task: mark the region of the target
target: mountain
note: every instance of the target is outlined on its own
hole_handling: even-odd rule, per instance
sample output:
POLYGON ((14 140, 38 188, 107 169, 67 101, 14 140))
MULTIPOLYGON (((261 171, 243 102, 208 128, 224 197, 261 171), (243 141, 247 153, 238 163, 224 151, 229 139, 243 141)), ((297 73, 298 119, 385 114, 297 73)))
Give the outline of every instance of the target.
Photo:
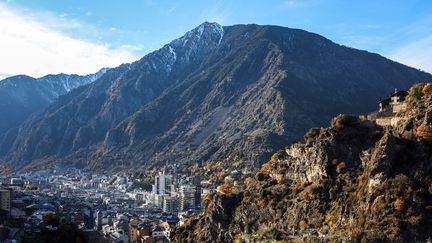
POLYGON ((26 119, 33 113, 41 110, 50 104, 60 96, 65 94, 75 88, 92 82, 97 79, 108 70, 107 69, 103 69, 96 73, 83 76, 62 74, 54 75, 48 75, 37 79, 23 75, 13 76, 0 81, 0 115, 0 134, 1 134, 18 125, 26 119))
POLYGON ((17 129, 11 130, 3 136, 0 148, 0 156, 9 165, 15 168, 29 168, 51 162, 84 165, 96 170, 123 169, 181 164, 190 164, 222 160, 233 161, 242 160, 253 169, 262 162, 276 149, 300 140, 309 127, 322 126, 335 115, 341 113, 365 114, 375 109, 377 100, 396 88, 404 89, 416 82, 431 80, 431 75, 389 60, 379 55, 338 45, 319 35, 296 29, 275 26, 239 25, 222 27, 218 24, 206 22, 158 50, 147 55, 139 61, 112 69, 93 83, 76 89, 57 100, 40 113, 29 118, 17 129))
POLYGON ((220 192, 206 196, 206 211, 177 230, 174 242, 331 242, 426 242, 432 232, 432 159, 432 85, 415 85, 410 92, 408 109, 398 114, 400 121, 396 126, 383 128, 369 121, 346 115, 335 116, 329 128, 323 128, 304 143, 295 144, 285 150, 279 152, 253 176, 244 181, 244 190, 239 191, 234 187, 233 181, 228 180, 219 188, 220 192))

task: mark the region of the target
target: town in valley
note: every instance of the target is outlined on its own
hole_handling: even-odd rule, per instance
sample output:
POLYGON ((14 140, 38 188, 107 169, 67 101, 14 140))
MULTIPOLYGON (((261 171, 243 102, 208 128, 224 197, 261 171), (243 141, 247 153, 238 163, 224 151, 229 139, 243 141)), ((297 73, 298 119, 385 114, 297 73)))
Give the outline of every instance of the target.
POLYGON ((151 189, 142 184, 138 179, 126 174, 108 175, 98 175, 82 169, 56 167, 52 169, 13 175, 14 176, 2 177, 2 188, 0 192, 2 226, 1 231, 1 240, 12 239, 24 239, 30 242, 34 238, 41 237, 40 234, 54 234, 59 231, 59 227, 63 224, 75 225, 86 240, 95 240, 102 242, 167 242, 174 226, 182 224, 189 218, 199 213, 203 207, 203 198, 206 193, 210 193, 213 189, 207 186, 202 187, 200 177, 166 173, 162 171, 154 176, 154 182, 151 189))

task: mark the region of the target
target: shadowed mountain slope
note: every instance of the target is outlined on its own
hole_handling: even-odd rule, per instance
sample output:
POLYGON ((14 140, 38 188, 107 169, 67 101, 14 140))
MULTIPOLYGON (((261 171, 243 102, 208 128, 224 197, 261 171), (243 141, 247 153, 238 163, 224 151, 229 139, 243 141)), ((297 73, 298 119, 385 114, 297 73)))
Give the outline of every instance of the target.
POLYGON ((145 167, 155 165, 199 162, 208 160, 243 159, 254 165, 264 161, 276 149, 299 140, 310 127, 322 126, 335 115, 341 113, 364 114, 375 109, 378 98, 387 94, 395 88, 407 88, 415 82, 423 82, 431 79, 431 75, 389 60, 379 55, 338 45, 323 37, 306 31, 275 26, 239 25, 224 27, 214 23, 205 23, 136 62, 113 69, 91 84, 77 89, 59 99, 42 112, 29 118, 19 129, 11 130, 4 136, 0 151, 3 160, 16 168, 45 161, 70 162, 88 166, 94 169, 145 167))

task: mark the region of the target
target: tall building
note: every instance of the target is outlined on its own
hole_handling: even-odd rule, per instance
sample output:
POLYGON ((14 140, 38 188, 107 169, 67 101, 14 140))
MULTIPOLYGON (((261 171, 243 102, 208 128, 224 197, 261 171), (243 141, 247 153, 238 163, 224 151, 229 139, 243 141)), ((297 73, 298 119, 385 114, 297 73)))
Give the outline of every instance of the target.
POLYGON ((101 231, 102 229, 102 221, 103 215, 101 211, 99 211, 97 212, 96 221, 96 227, 98 231, 101 231))
POLYGON ((186 211, 192 209, 193 211, 196 207, 196 186, 192 185, 182 185, 179 190, 180 200, 180 211, 186 211))
POLYGON ((9 213, 11 209, 12 191, 11 189, 0 189, 0 208, 3 210, 9 211, 9 213))
POLYGON ((181 186, 180 186, 179 190, 180 202, 180 210, 182 211, 195 210, 199 210, 201 207, 201 181, 199 176, 197 176, 193 178, 192 177, 191 184, 185 184, 181 186))
POLYGON ((165 213, 169 213, 174 215, 179 213, 179 202, 178 197, 174 196, 166 196, 165 198, 164 196, 163 206, 163 210, 165 213))
POLYGON ((195 190, 195 208, 196 210, 201 209, 202 199, 202 193, 201 178, 200 176, 196 176, 192 181, 193 185, 196 187, 195 190))
POLYGON ((153 201, 154 205, 156 205, 161 208, 165 207, 164 206, 164 199, 165 197, 174 196, 175 194, 175 188, 173 184, 173 179, 172 175, 168 174, 165 174, 165 172, 159 172, 159 173, 155 178, 155 182, 153 186, 152 187, 153 201))
POLYGON ((160 173, 156 176, 155 177, 155 183, 153 187, 153 194, 160 195, 165 195, 171 193, 173 188, 173 180, 171 175, 169 174, 165 174, 165 172, 158 172, 160 173))
POLYGON ((107 217, 108 224, 109 226, 113 226, 113 222, 112 217, 109 213, 107 217))
POLYGON ((164 196, 165 195, 159 195, 155 194, 153 195, 154 197, 154 205, 159 206, 157 207, 163 208, 164 196))

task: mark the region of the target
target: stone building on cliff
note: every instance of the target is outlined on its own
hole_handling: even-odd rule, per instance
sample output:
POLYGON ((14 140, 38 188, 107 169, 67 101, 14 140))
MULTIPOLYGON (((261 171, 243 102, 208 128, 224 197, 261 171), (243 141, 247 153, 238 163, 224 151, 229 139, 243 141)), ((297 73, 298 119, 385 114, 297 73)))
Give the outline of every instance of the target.
POLYGON ((391 126, 396 125, 400 121, 401 117, 397 117, 396 114, 401 111, 405 110, 407 106, 406 101, 406 97, 408 96, 408 92, 403 90, 399 91, 396 88, 395 91, 388 99, 380 100, 379 105, 379 111, 375 112, 368 115, 368 119, 382 126, 391 126))

